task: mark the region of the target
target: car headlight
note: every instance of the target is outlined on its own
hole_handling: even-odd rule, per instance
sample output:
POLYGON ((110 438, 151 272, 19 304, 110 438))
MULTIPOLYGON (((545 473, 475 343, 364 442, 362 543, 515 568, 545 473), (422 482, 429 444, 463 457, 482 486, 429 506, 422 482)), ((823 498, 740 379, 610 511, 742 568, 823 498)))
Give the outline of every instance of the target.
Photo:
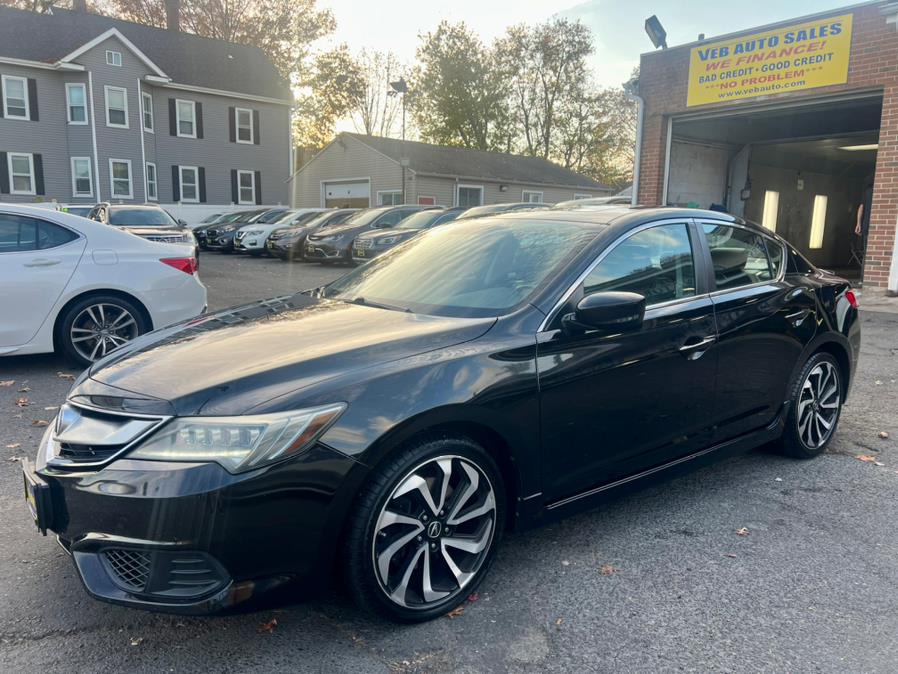
POLYGON ((392 244, 398 241, 400 237, 398 236, 390 236, 376 239, 375 244, 378 245, 387 245, 392 244))
POLYGON ((286 412, 251 416, 220 417, 180 417, 173 420, 129 453, 129 458, 164 461, 193 462, 216 462, 230 472, 235 473, 253 469, 296 455, 309 447, 339 416, 346 408, 345 402, 329 405, 286 412))
POLYGON ((253 229, 245 232, 245 235, 252 236, 259 235, 263 233, 263 230, 259 229, 253 229))

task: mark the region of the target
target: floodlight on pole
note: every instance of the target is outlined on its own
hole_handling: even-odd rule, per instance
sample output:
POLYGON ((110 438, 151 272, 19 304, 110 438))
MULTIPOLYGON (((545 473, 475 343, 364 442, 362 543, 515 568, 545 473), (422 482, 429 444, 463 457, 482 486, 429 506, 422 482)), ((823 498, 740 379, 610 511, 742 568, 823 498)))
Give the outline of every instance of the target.
POLYGON ((666 39, 667 34, 660 21, 655 14, 645 20, 645 30, 653 44, 657 48, 666 49, 668 45, 666 39))

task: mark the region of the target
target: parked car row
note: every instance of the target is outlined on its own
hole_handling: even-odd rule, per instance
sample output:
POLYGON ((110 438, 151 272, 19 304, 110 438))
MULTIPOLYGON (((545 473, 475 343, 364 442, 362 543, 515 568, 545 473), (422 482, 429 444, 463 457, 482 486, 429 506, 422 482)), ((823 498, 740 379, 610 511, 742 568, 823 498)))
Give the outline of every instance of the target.
POLYGON ((250 210, 222 215, 196 227, 193 232, 201 249, 227 253, 240 252, 256 256, 265 254, 287 261, 309 261, 325 263, 362 263, 411 238, 423 230, 458 219, 529 209, 547 209, 549 205, 520 202, 467 208, 409 204, 362 209, 282 208, 250 210))

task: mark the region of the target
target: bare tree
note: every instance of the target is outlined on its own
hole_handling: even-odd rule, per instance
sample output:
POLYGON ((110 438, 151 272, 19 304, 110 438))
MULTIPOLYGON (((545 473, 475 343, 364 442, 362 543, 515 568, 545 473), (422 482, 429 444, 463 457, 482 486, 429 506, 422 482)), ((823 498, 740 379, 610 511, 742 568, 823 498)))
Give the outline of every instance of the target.
POLYGON ((397 96, 390 95, 390 82, 398 79, 403 73, 404 69, 396 56, 391 52, 382 52, 363 50, 357 57, 356 62, 363 81, 363 86, 351 110, 352 121, 357 131, 368 135, 385 136, 392 136, 401 111, 401 99, 397 96))

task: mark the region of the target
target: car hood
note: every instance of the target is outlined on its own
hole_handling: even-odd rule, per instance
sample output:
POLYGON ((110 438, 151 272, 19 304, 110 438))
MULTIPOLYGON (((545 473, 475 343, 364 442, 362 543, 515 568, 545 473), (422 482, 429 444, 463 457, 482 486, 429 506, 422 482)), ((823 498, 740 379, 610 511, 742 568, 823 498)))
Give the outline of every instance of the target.
POLYGON ((355 224, 349 225, 344 224, 340 225, 334 225, 323 228, 313 234, 309 234, 309 238, 316 239, 333 236, 340 237, 357 234, 363 232, 373 231, 378 232, 382 230, 378 229, 373 229, 368 225, 361 225, 355 224))
POLYGON ((141 236, 166 236, 179 235, 183 236, 188 230, 178 227, 144 226, 136 225, 132 226, 128 225, 113 225, 117 228, 141 236))
POLYGON ((419 233, 422 229, 396 228, 391 229, 379 229, 361 234, 356 238, 363 239, 376 239, 391 236, 400 236, 405 238, 409 238, 419 233))
POLYGON ((465 319, 421 315, 299 295, 259 302, 211 314, 142 336, 93 366, 83 384, 73 390, 72 395, 100 395, 106 398, 120 396, 165 401, 170 413, 214 415, 241 414, 273 398, 319 383, 335 376, 470 341, 484 334, 495 322, 495 318, 465 319))

